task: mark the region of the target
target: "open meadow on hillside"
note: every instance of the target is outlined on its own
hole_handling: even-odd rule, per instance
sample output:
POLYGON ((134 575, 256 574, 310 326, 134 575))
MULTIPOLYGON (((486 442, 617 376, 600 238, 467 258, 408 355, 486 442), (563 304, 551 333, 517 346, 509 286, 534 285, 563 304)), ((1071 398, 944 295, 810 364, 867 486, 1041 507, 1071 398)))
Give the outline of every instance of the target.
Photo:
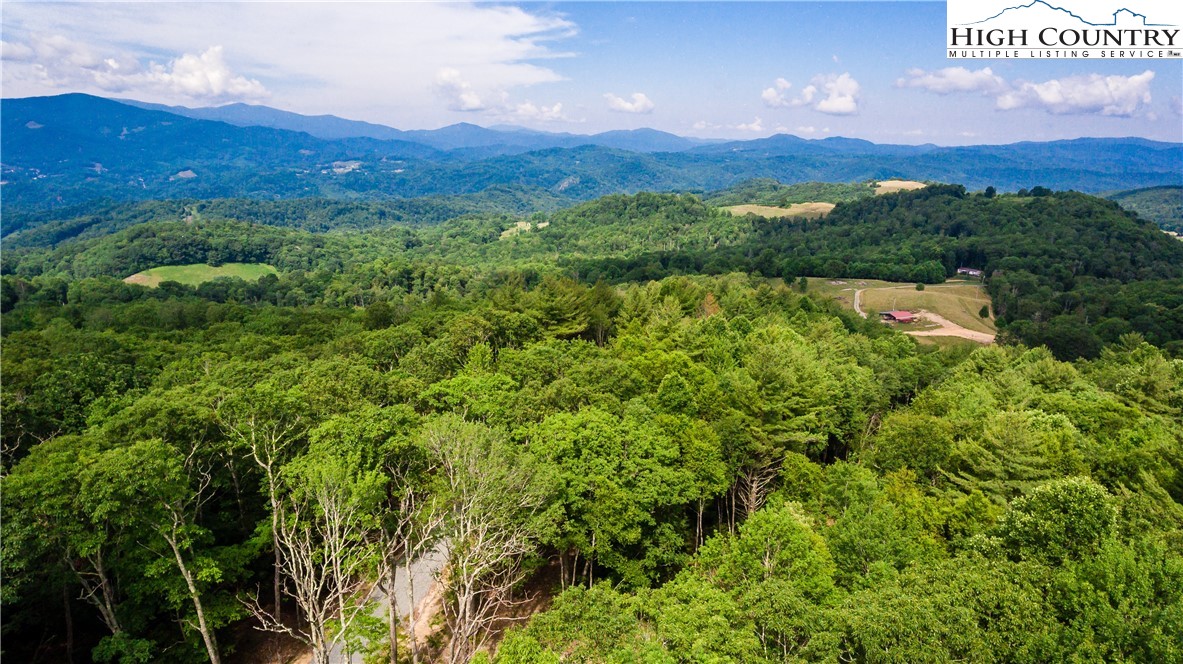
POLYGON ((733 215, 740 216, 747 214, 753 214, 767 218, 780 218, 784 217, 801 218, 822 218, 836 207, 833 203, 819 202, 795 203, 785 207, 749 204, 724 207, 733 215))
POLYGON ((123 280, 126 282, 155 288, 165 281, 173 281, 192 286, 219 278, 240 278, 246 281, 255 281, 268 274, 279 274, 275 267, 267 264, 229 263, 218 266, 213 266, 206 264, 198 264, 156 267, 136 273, 123 280))

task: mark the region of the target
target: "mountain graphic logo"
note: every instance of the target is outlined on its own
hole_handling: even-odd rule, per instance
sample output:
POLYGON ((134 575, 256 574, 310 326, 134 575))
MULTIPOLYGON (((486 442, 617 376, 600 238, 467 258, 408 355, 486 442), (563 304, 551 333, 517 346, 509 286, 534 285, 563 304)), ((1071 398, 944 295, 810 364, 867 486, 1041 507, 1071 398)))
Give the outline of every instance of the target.
POLYGON ((1141 26, 1150 27, 1170 27, 1175 24, 1152 23, 1148 20, 1147 16, 1124 7, 1118 9, 1111 14, 1112 21, 1103 23, 1091 22, 1070 10, 1050 4, 1042 0, 1034 0, 1026 4, 1006 8, 992 16, 981 20, 960 25, 977 25, 989 22, 1009 14, 1015 15, 1040 6, 1062 13, 1088 26, 1097 27, 1113 27, 1118 25, 1120 19, 1133 20, 1141 19, 1141 26))

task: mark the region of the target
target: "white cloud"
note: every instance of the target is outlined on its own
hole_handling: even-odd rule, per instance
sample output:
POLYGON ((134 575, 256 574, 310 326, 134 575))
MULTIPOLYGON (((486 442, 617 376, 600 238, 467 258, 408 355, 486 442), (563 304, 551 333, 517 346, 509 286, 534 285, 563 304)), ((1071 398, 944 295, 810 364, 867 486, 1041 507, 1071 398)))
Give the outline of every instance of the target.
POLYGON ((801 89, 797 96, 791 97, 788 93, 792 84, 784 78, 778 78, 773 86, 763 90, 761 97, 765 105, 772 108, 809 106, 818 112, 835 115, 847 115, 857 113, 860 85, 848 72, 839 75, 833 74, 815 76, 808 85, 801 89))
POLYGON ((563 113, 562 104, 557 102, 551 106, 536 105, 529 101, 517 104, 513 109, 512 115, 516 120, 527 122, 537 122, 570 121, 563 113))
POLYGON ((453 68, 444 68, 439 71, 436 78, 436 92, 445 99, 450 110, 464 112, 481 112, 503 120, 530 123, 561 121, 570 121, 563 112, 561 103, 557 102, 550 106, 536 104, 532 101, 510 102, 509 93, 503 90, 496 90, 484 93, 478 93, 459 71, 453 68))
POLYGON ((1055 79, 1040 83, 1021 81, 1012 84, 1011 89, 996 98, 996 107, 1002 110, 1030 107, 1041 108, 1055 114, 1096 113, 1107 116, 1129 117, 1151 101, 1150 84, 1155 75, 1153 71, 1147 70, 1141 74, 1130 76, 1111 75, 1107 76, 1096 74, 1055 79))
MULTIPOLYGON (((199 55, 185 54, 173 61, 168 68, 154 64, 149 70, 148 80, 158 82, 178 94, 195 99, 219 100, 224 99, 259 99, 268 96, 266 88, 257 80, 234 74, 225 63, 222 46, 214 46, 199 55)), ((105 59, 105 65, 117 72, 120 66, 115 59, 105 59)))
POLYGON ((564 80, 547 62, 572 55, 557 45, 577 33, 575 24, 549 9, 478 3, 189 3, 78 3, 68 9, 46 3, 4 3, 4 96, 31 96, 74 91, 124 96, 165 103, 186 103, 194 99, 184 95, 222 90, 221 99, 201 98, 212 102, 231 101, 234 94, 257 95, 261 88, 270 92, 269 104, 306 113, 327 113, 406 126, 436 126, 454 121, 446 115, 449 106, 470 107, 478 104, 503 111, 503 92, 518 96, 522 88, 564 80), (469 88, 449 97, 441 93, 440 72, 448 68, 461 73, 469 88), (221 45, 226 72, 201 59, 214 44, 221 45))
POLYGON ((24 62, 33 60, 35 56, 33 49, 29 46, 25 44, 21 44, 0 40, 0 59, 12 62, 24 62))
POLYGON ((470 83, 463 79, 461 74, 456 68, 446 67, 438 71, 436 78, 436 88, 440 96, 446 100, 449 109, 459 111, 482 111, 487 109, 488 105, 474 89, 470 83))
POLYGON ((1183 116, 1183 97, 1172 97, 1170 103, 1171 110, 1178 115, 1183 116))
POLYGON ((617 112, 639 114, 644 114, 651 113, 656 106, 644 93, 636 92, 631 95, 631 102, 612 93, 606 93, 602 96, 607 100, 609 110, 617 112))
POLYGON ((753 121, 749 123, 743 123, 735 125, 733 129, 752 132, 760 132, 764 131, 763 122, 760 117, 755 117, 753 121))
POLYGON ((979 93, 994 98, 997 110, 1011 110, 1025 108, 1038 108, 1054 114, 1094 114, 1129 117, 1141 110, 1151 101, 1150 84, 1155 75, 1151 70, 1132 76, 1090 74, 1038 82, 1019 81, 1009 82, 986 68, 972 71, 961 67, 951 67, 931 72, 918 69, 908 70, 907 77, 897 80, 897 87, 916 88, 939 94, 966 93, 979 93))
POLYGON ((824 113, 838 115, 847 115, 857 113, 860 84, 847 73, 835 76, 831 74, 823 78, 819 77, 813 80, 820 85, 826 96, 814 106, 815 110, 824 113))
POLYGON ((993 73, 989 67, 971 71, 963 67, 949 67, 931 72, 916 68, 907 71, 907 78, 899 78, 896 83, 897 87, 909 87, 922 89, 942 95, 958 92, 969 92, 996 93, 1008 88, 1005 80, 993 73))
POLYGON ((771 108, 786 107, 792 105, 786 94, 792 85, 789 81, 783 78, 777 78, 773 87, 766 88, 762 93, 761 97, 765 105, 771 108))
POLYGON ((100 93, 136 93, 179 100, 214 103, 238 100, 257 100, 267 98, 270 92, 257 80, 234 72, 227 63, 222 46, 209 46, 199 53, 185 53, 165 64, 149 61, 145 63, 119 52, 101 52, 87 44, 60 35, 35 36, 27 42, 5 42, 2 51, 5 64, 5 84, 19 88, 28 85, 50 88, 83 89, 100 93))

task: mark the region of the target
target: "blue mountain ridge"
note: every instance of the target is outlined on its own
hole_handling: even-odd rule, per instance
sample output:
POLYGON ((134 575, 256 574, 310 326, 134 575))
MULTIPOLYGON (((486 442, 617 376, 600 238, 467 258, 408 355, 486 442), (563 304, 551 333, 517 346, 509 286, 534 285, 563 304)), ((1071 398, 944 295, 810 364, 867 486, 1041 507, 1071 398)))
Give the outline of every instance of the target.
POLYGON ((854 182, 895 178, 958 183, 974 189, 993 186, 1003 191, 1035 186, 1091 192, 1183 184, 1183 145, 1136 138, 1083 138, 1061 141, 951 147, 931 145, 890 145, 843 137, 810 140, 787 134, 673 150, 680 137, 649 129, 603 133, 597 146, 580 137, 576 146, 554 145, 538 148, 479 145, 498 136, 552 139, 551 135, 459 125, 436 136, 441 143, 478 145, 443 150, 414 141, 411 132, 400 133, 401 141, 359 137, 327 140, 299 131, 188 118, 165 111, 145 109, 89 95, 72 94, 52 97, 0 100, 0 144, 4 210, 60 208, 102 198, 117 200, 241 197, 259 199, 311 197, 378 200, 481 193, 499 188, 516 192, 534 191, 571 201, 638 191, 712 191, 752 178, 772 178, 782 182, 854 182))

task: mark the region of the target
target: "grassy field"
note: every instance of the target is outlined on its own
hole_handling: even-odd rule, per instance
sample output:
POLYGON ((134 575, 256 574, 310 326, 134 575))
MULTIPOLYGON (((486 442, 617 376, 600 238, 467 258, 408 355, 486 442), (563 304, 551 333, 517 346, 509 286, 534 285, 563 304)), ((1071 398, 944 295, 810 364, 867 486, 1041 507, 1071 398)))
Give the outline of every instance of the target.
POLYGON ((247 281, 254 281, 268 274, 277 274, 278 272, 273 266, 266 264, 227 263, 217 267, 201 264, 158 267, 143 271, 125 278, 125 282, 154 287, 165 281, 174 281, 193 286, 221 277, 237 277, 247 281))
MULTIPOLYGON (((879 311, 894 310, 929 311, 969 330, 991 334, 996 332, 992 318, 984 319, 978 316, 982 306, 990 304, 989 296, 978 281, 954 280, 942 284, 927 285, 924 291, 916 291, 914 283, 899 283, 868 279, 835 279, 810 278, 809 291, 837 299, 847 308, 854 309, 854 292, 862 291, 860 297, 862 311, 869 316, 876 316, 879 311)), ((932 329, 939 326, 919 323, 906 329, 914 330, 932 329)))
POLYGON ((898 180, 888 180, 879 182, 876 186, 875 191, 877 195, 892 193, 905 190, 912 190, 924 188, 926 184, 918 181, 898 180))
POLYGON ((732 215, 739 216, 750 213, 767 218, 795 217, 814 218, 824 217, 836 206, 832 203, 816 202, 793 204, 786 208, 751 204, 725 207, 732 215))
POLYGON ((863 291, 861 298, 861 308, 870 316, 882 311, 895 309, 931 311, 966 329, 993 334, 996 330, 991 319, 978 316, 982 306, 990 303, 988 294, 978 282, 950 282, 945 284, 928 285, 924 291, 916 291, 913 284, 882 288, 871 288, 863 291))
POLYGON ((958 348, 965 348, 971 350, 982 347, 980 343, 956 337, 944 336, 932 336, 930 337, 914 337, 919 344, 926 345, 933 345, 943 349, 958 348))
POLYGON ((900 283, 883 281, 871 279, 837 279, 833 280, 821 278, 809 278, 808 292, 822 295, 838 300, 845 308, 853 309, 853 297, 855 290, 874 288, 888 288, 901 285, 900 283))

